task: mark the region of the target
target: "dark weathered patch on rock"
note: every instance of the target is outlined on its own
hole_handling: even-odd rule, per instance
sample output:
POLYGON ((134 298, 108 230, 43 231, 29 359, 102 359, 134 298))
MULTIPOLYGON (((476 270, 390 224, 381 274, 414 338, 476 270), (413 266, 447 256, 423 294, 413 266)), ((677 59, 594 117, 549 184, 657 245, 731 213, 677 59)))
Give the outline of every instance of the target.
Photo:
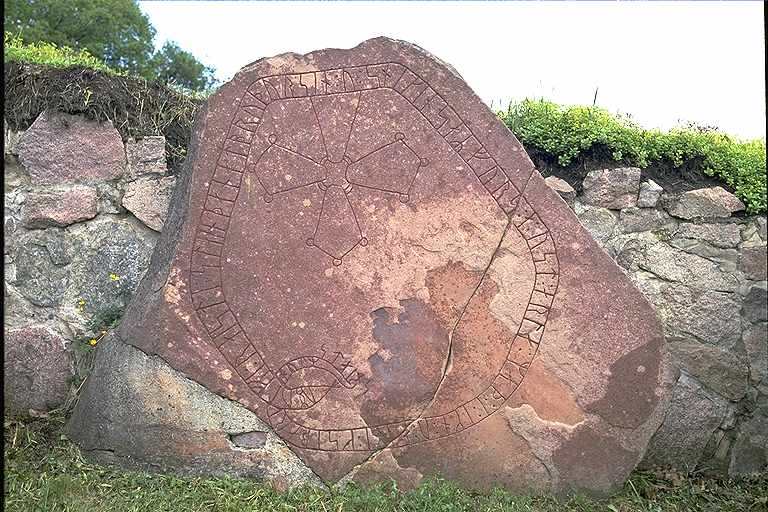
POLYGON ((610 377, 605 393, 601 399, 586 406, 587 411, 600 415, 609 423, 618 426, 632 428, 638 427, 643 421, 655 408, 660 398, 656 392, 655 384, 658 378, 660 361, 659 355, 664 338, 659 333, 654 339, 621 357, 610 368, 610 377), (631 401, 626 399, 627 395, 632 397, 631 401))
POLYGON ((561 479, 568 482, 572 489, 593 493, 604 494, 609 492, 623 482, 624 477, 612 471, 612 468, 636 464, 638 454, 628 450, 616 441, 609 438, 602 434, 584 426, 578 426, 574 432, 571 438, 554 452, 553 459, 554 464, 561 479))

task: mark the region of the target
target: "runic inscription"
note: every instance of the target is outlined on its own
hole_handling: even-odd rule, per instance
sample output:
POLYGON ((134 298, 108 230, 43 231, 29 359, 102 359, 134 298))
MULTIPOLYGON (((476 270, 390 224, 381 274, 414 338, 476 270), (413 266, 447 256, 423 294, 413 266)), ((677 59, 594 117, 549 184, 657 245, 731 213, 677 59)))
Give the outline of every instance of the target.
MULTIPOLYGON (((189 409, 204 391, 197 388, 188 401, 133 385, 136 374, 119 358, 132 352, 106 344, 79 404, 72 434, 92 453, 110 445, 136 463, 248 474, 284 474, 291 455, 274 437, 324 481, 396 479, 405 488, 434 473, 474 488, 504 487, 523 492, 588 490, 603 493, 620 488, 661 423, 669 394, 662 370, 663 332, 653 310, 533 167, 522 146, 451 67, 410 43, 377 38, 350 50, 326 49, 306 55, 286 54, 253 62, 215 92, 200 110, 185 166, 151 265, 121 323, 118 337, 219 395, 246 407, 270 428, 264 449, 241 451, 222 442, 222 429, 201 433, 189 409), (123 409, 125 386, 103 386, 105 375, 129 386, 137 401, 123 409)), ((207 424, 227 424, 221 411, 211 410, 207 424)), ((168 385, 184 380, 174 373, 168 385)))
MULTIPOLYGON (((196 312, 216 347, 262 405, 255 409, 289 444, 311 451, 369 452, 386 447, 400 447, 453 435, 482 421, 501 407, 522 382, 542 340, 547 318, 557 289, 559 269, 555 245, 546 225, 464 119, 424 80, 402 63, 389 62, 296 74, 266 76, 254 81, 243 95, 209 185, 205 205, 199 219, 190 261, 192 299, 196 312), (303 337, 320 343, 281 358, 273 347, 263 344, 265 324, 250 319, 251 329, 239 319, 253 317, 226 299, 231 293, 221 276, 233 219, 250 215, 259 223, 259 211, 270 212, 320 202, 301 216, 311 218, 292 231, 306 244, 303 250, 316 249, 338 267, 358 249, 382 250, 380 241, 363 226, 376 226, 383 214, 370 206, 373 197, 382 203, 391 199, 418 210, 426 194, 413 194, 417 188, 435 191, 437 172, 427 173, 435 164, 430 156, 439 149, 422 147, 428 131, 442 140, 450 157, 462 163, 466 173, 485 190, 507 220, 498 247, 517 236, 530 262, 529 290, 515 328, 498 341, 507 353, 476 392, 453 403, 423 404, 411 409, 415 416, 390 417, 390 421, 345 425, 310 412, 326 406, 331 393, 364 399, 372 386, 382 386, 369 371, 365 377, 347 353, 324 346, 331 340, 320 334, 303 337), (393 122, 372 136, 360 130, 378 121, 377 105, 389 101, 395 111, 407 108, 420 130, 407 132, 393 122), (244 201, 241 189, 251 175, 260 186, 261 203, 244 201)), ((473 295, 453 305, 473 313, 473 295)), ((483 288, 489 276, 478 275, 472 287, 483 288)), ((497 257, 495 244, 486 255, 491 266, 497 257)), ((461 316, 451 335, 460 335, 461 316)), ((345 401, 336 397, 335 408, 345 401)))

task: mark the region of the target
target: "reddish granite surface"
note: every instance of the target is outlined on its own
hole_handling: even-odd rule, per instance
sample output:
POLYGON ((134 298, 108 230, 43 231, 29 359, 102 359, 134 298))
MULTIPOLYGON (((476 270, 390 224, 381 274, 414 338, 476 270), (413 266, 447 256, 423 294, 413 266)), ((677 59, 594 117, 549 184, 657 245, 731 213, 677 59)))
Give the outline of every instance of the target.
POLYGON ((361 482, 391 477, 414 484, 424 475, 438 473, 473 487, 505 486, 519 491, 579 489, 602 492, 618 487, 637 462, 662 417, 661 330, 653 311, 606 254, 602 252, 561 199, 546 186, 519 143, 450 67, 413 45, 379 37, 350 50, 323 50, 303 56, 287 54, 250 64, 210 99, 198 120, 193 147, 150 271, 120 327, 121 338, 148 353, 156 354, 194 380, 256 412, 320 477, 333 482, 349 474, 361 482))

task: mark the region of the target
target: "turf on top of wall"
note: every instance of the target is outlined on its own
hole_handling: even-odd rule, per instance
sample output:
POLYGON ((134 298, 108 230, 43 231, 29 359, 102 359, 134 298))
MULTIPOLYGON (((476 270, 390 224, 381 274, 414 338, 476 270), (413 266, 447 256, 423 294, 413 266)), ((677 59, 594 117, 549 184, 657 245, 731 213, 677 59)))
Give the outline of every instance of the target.
POLYGON ((543 155, 561 167, 573 166, 579 160, 597 156, 643 168, 654 165, 660 165, 679 170, 681 179, 693 179, 698 173, 711 177, 735 193, 745 204, 749 213, 761 213, 766 211, 766 140, 739 141, 717 130, 690 125, 665 132, 643 129, 626 118, 597 107, 572 106, 567 107, 543 100, 525 100, 510 106, 506 112, 499 112, 498 116, 528 149, 543 155))
MULTIPOLYGON (((498 113, 499 117, 519 139, 530 153, 563 168, 573 167, 584 159, 610 160, 643 168, 656 165, 675 170, 680 179, 694 181, 700 176, 704 176, 732 191, 745 203, 748 213, 764 213, 766 209, 766 140, 740 141, 718 131, 690 126, 663 132, 643 129, 627 119, 597 107, 564 107, 548 101, 523 100, 498 113)), ((124 139, 152 135, 165 135, 170 169, 178 169, 185 156, 195 114, 205 97, 192 95, 157 82, 151 82, 116 72, 91 55, 45 43, 27 45, 19 38, 6 33, 4 41, 5 119, 14 130, 25 130, 44 109, 53 109, 98 120, 111 120, 124 139)))
POLYGON ((192 96, 158 82, 150 82, 139 77, 125 75, 113 70, 86 52, 79 52, 45 43, 26 45, 18 38, 10 37, 6 32, 4 50, 4 67, 5 89, 4 116, 11 129, 22 130, 27 129, 42 111, 51 109, 73 114, 82 114, 87 118, 100 121, 111 120, 123 139, 163 134, 166 139, 166 151, 170 168, 178 170, 186 155, 187 147, 195 115, 203 100, 201 96, 192 96))

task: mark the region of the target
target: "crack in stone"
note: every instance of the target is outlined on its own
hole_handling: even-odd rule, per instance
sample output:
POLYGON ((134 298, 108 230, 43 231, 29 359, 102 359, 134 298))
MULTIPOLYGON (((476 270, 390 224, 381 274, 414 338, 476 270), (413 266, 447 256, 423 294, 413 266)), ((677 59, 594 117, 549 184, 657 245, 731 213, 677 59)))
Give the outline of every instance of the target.
MULTIPOLYGON (((452 366, 453 356, 453 342, 455 334, 471 302, 479 290, 499 252, 511 224, 511 219, 508 219, 507 223, 502 231, 502 235, 496 247, 492 253, 490 260, 483 272, 476 286, 461 311, 450 334, 446 359, 442 369, 442 375, 432 399, 429 404, 424 410, 428 410, 434 403, 445 380, 452 366)), ((412 424, 422 417, 420 416, 410 424, 412 424)))
POLYGON ((451 331, 445 361, 443 365, 441 378, 429 403, 415 419, 409 423, 402 433, 393 439, 385 446, 372 452, 369 456, 355 466, 343 477, 339 481, 345 480, 349 477, 365 464, 369 462, 385 450, 390 449, 394 443, 409 431, 413 424, 422 419, 424 411, 428 411, 434 404, 442 386, 452 365, 453 353, 453 339, 455 334, 466 311, 486 277, 493 263, 501 251, 501 247, 512 224, 511 217, 507 217, 507 222, 503 230, 496 248, 492 251, 490 259, 479 279, 477 284, 464 305, 451 331))
MULTIPOLYGON (((512 224, 512 214, 507 214, 507 222, 497 246, 493 252, 490 260, 478 282, 478 284, 466 303, 451 333, 446 361, 443 367, 443 372, 440 380, 432 399, 429 404, 416 419, 405 428, 402 433, 391 441, 385 446, 373 452, 361 462, 357 464, 343 477, 339 481, 346 479, 349 477, 365 464, 373 459, 385 450, 390 448, 394 442, 407 433, 409 428, 417 421, 422 418, 423 411, 427 410, 433 405, 447 374, 452 357, 453 335, 461 320, 467 308, 486 276, 493 262, 500 252, 501 246, 512 224)), ((534 174, 538 174, 538 170, 534 167, 528 176, 522 190, 518 196, 518 201, 523 200, 528 186, 534 174)))

